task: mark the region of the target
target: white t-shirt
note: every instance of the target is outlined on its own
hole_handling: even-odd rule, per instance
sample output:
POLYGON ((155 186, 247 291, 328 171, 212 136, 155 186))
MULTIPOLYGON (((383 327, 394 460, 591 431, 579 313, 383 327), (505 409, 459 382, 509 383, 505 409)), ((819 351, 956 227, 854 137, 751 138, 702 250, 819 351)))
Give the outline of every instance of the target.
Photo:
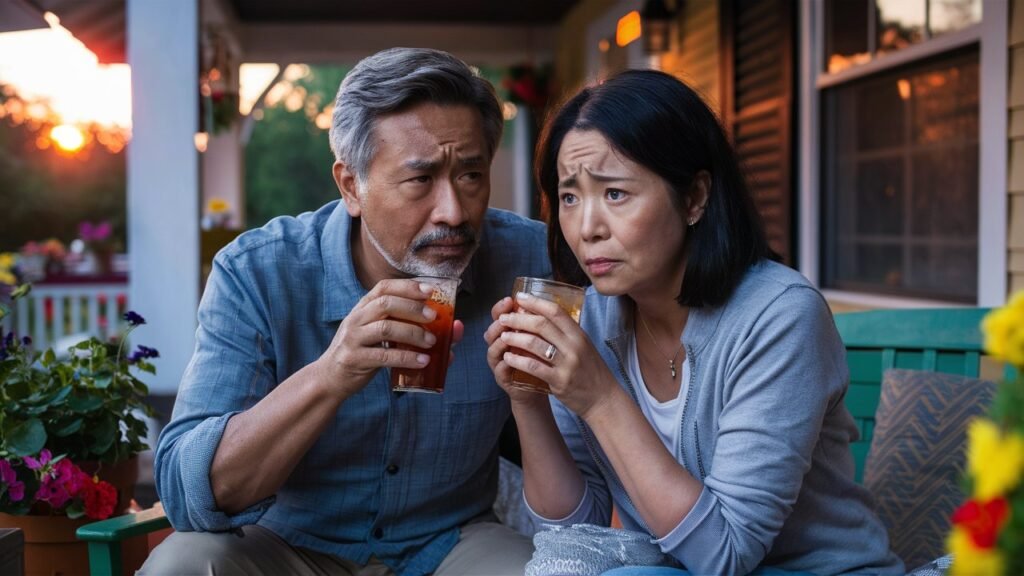
POLYGON ((684 357, 680 363, 681 381, 679 393, 676 397, 665 402, 660 402, 651 395, 642 376, 638 358, 636 334, 634 332, 629 344, 626 365, 630 380, 635 383, 640 407, 646 418, 652 425, 665 446, 675 458, 678 453, 679 430, 690 378, 690 368, 688 360, 684 357))

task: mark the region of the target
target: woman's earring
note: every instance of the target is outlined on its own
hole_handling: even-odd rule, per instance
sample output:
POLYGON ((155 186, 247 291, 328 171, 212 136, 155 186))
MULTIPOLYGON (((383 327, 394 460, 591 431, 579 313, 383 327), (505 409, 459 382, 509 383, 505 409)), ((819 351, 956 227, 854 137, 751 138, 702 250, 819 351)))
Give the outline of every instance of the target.
POLYGON ((691 217, 690 219, 689 217, 688 224, 689 226, 693 226, 696 224, 697 220, 695 217, 691 217))

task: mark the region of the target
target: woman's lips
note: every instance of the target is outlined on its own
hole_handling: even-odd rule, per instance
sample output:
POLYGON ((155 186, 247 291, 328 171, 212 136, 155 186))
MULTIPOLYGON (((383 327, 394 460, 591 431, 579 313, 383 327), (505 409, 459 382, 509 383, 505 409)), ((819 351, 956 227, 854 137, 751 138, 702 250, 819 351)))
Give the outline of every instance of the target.
POLYGON ((585 260, 585 266, 589 274, 599 276, 609 273, 619 262, 614 260, 603 258, 594 258, 585 260))

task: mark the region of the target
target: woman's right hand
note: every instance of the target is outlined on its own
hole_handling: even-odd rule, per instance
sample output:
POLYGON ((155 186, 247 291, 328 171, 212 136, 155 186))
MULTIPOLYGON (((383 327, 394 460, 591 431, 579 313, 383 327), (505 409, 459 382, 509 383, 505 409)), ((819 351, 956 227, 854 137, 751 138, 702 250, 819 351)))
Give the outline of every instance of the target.
POLYGON ((492 307, 492 323, 484 334, 484 338, 488 345, 487 361, 493 372, 497 382, 508 394, 514 408, 534 409, 539 408, 549 408, 550 404, 546 394, 528 391, 517 388, 511 386, 512 376, 512 368, 505 363, 504 357, 509 348, 501 337, 502 332, 508 329, 499 322, 501 315, 511 313, 515 310, 513 299, 505 296, 492 307))

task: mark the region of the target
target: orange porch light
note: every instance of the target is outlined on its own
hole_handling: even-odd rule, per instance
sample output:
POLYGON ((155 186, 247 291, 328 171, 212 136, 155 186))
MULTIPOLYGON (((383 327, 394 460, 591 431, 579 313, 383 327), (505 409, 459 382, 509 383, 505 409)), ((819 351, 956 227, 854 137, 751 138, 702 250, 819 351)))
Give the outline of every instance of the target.
POLYGON ((641 17, 639 11, 634 10, 626 14, 618 20, 616 30, 616 45, 622 48, 640 37, 642 32, 641 23, 641 17))

